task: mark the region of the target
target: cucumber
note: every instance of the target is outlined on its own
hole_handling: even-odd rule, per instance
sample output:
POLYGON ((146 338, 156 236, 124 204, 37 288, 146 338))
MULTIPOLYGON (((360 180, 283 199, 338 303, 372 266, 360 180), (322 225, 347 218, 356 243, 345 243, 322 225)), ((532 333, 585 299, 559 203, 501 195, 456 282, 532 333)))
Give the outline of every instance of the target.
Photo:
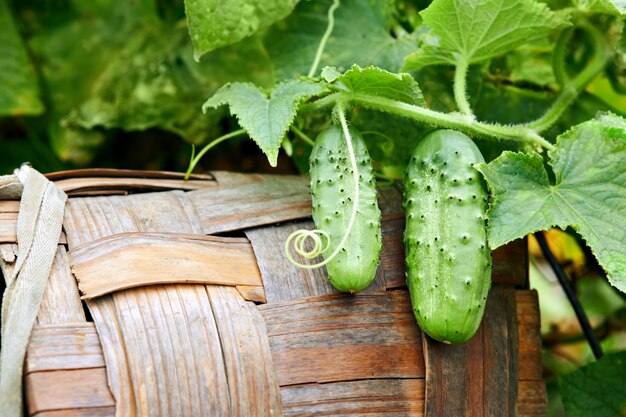
POLYGON ((464 134, 449 130, 437 130, 426 135, 415 148, 407 170, 404 182, 404 206, 406 217, 405 242, 407 274, 407 282, 416 319, 421 329, 433 339, 450 344, 462 343, 468 340, 476 333, 482 318, 491 282, 491 253, 487 243, 486 214, 488 199, 486 183, 472 165, 485 160, 472 140, 464 134))
MULTIPOLYGON (((331 284, 340 291, 353 293, 367 287, 374 280, 382 247, 380 222, 381 214, 377 203, 376 185, 373 173, 372 162, 363 139, 357 130, 349 128, 359 177, 359 199, 355 221, 345 243, 334 258, 326 264, 327 271, 331 284)), ((332 126, 319 134, 309 160, 310 168, 313 219, 317 229, 327 233, 329 246, 324 255, 332 254, 339 245, 347 230, 352 213, 355 190, 354 178, 347 145, 342 129, 338 126, 332 126)))

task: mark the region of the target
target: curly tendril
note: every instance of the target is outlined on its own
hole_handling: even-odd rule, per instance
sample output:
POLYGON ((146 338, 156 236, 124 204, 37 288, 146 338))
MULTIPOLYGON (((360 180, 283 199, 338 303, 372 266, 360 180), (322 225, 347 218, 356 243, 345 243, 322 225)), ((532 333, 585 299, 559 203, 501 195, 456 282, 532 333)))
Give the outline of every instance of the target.
POLYGON ((323 261, 309 265, 301 263, 294 259, 290 246, 294 246, 292 250, 306 259, 312 259, 321 255, 329 249, 330 245, 330 236, 324 231, 315 229, 311 231, 304 229, 297 230, 290 235, 285 242, 285 251, 288 261, 298 267, 308 269, 318 268, 327 264, 337 255, 344 246, 348 237, 351 232, 356 218, 359 201, 359 173, 353 148, 351 136, 349 132, 344 109, 342 103, 337 103, 336 110, 343 132, 347 146, 349 160, 353 171, 354 187, 354 194, 351 215, 347 228, 340 242, 330 256, 323 261), (312 243, 311 249, 306 248, 307 241, 312 243))
POLYGON ((330 237, 326 232, 319 230, 311 230, 301 229, 291 233, 285 242, 285 252, 288 259, 292 264, 302 268, 314 268, 319 266, 315 265, 310 265, 302 264, 293 258, 290 248, 293 240, 293 250, 298 254, 306 259, 313 259, 323 254, 330 247, 330 237), (307 242, 312 242, 312 246, 309 250, 306 247, 307 242), (322 242, 324 238, 326 242, 322 242))

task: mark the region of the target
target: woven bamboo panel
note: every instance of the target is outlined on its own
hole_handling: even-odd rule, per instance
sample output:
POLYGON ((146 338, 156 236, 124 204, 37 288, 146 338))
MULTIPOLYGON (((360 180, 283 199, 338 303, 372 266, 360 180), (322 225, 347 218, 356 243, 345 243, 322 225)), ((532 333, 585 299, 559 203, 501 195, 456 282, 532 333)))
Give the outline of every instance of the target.
MULTIPOLYGON (((368 289, 356 295, 339 294, 327 281, 325 270, 295 269, 282 254, 284 239, 295 229, 312 227, 306 178, 217 172, 185 182, 175 173, 90 170, 52 174, 51 178, 70 194, 62 238, 50 281, 29 346, 25 374, 27 406, 29 416, 417 416, 439 417, 480 416, 546 416, 546 392, 541 376, 539 320, 536 292, 527 290, 526 247, 520 240, 494 252, 494 285, 488 299, 486 316, 476 336, 465 345, 447 346, 430 340, 416 326, 404 280, 403 218, 398 187, 387 187, 380 190, 384 248, 376 278, 368 289)), ((20 205, 13 200, 0 202, 0 266, 5 276, 10 275, 16 252, 14 227, 20 205)))

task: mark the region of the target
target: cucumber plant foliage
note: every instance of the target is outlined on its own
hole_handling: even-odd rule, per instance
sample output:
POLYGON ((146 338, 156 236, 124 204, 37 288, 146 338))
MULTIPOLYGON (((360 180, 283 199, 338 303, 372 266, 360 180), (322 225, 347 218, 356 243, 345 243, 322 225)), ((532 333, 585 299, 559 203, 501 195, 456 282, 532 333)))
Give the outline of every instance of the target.
MULTIPOLYGON (((626 44, 623 2, 575 0, 434 0, 430 3, 395 0, 328 0, 292 2, 281 0, 264 1, 265 11, 232 34, 211 28, 215 17, 198 10, 212 10, 213 0, 186 1, 189 29, 198 55, 211 45, 241 42, 242 34, 260 38, 272 63, 273 89, 248 82, 231 82, 210 95, 203 109, 209 116, 226 104, 242 128, 217 138, 199 154, 230 137, 247 132, 275 166, 281 147, 299 166, 311 169, 315 230, 295 232, 286 243, 287 257, 301 267, 327 267, 333 285, 344 291, 360 290, 372 280, 380 251, 379 209, 362 210, 361 203, 375 204, 375 190, 364 180, 374 172, 381 181, 402 180, 401 167, 406 167, 405 189, 407 280, 417 321, 434 339, 459 344, 471 338, 480 322, 490 282, 491 250, 532 233, 557 227, 575 231, 590 249, 612 286, 626 293, 626 44), (465 154, 459 166, 452 165, 455 146, 465 154), (352 272, 363 266, 360 277, 350 276, 343 267, 352 272), (467 181, 461 193, 453 180, 467 181), (445 196, 459 197, 440 205, 445 196)), ((234 10, 250 11, 261 3, 243 0, 231 3, 234 10)))
MULTIPOLYGON (((318 51, 309 60, 322 68, 312 67, 307 78, 301 61, 287 71, 277 70, 281 75, 290 74, 291 79, 281 81, 268 93, 250 84, 234 83, 225 86, 209 99, 203 109, 228 104, 241 125, 258 144, 273 165, 284 141, 307 136, 302 128, 319 131, 319 114, 330 114, 333 108, 341 106, 350 111, 375 111, 392 115, 398 124, 414 124, 416 132, 437 128, 459 131, 478 141, 482 150, 500 149, 501 155, 476 167, 484 177, 492 194, 488 216, 488 239, 491 250, 538 230, 572 226, 588 244, 611 283, 626 293, 626 125, 622 116, 624 109, 614 105, 612 112, 600 115, 589 114, 586 123, 579 112, 573 112, 579 96, 596 80, 611 75, 607 68, 625 52, 620 49, 623 20, 619 3, 608 0, 603 2, 575 2, 569 7, 551 10, 551 4, 532 0, 513 0, 467 1, 435 0, 422 11, 403 2, 404 20, 392 0, 372 0, 355 5, 353 1, 346 0, 334 11, 331 2, 300 2, 290 17, 270 28, 267 36, 274 40, 275 31, 281 31, 285 43, 300 38, 302 51, 318 51), (398 38, 413 37, 413 48, 404 57, 403 73, 396 73, 397 65, 376 63, 376 57, 364 58, 361 51, 354 51, 352 63, 348 46, 358 41, 353 38, 339 54, 345 31, 345 10, 357 7, 362 11, 351 19, 392 28, 398 38), (506 83, 542 97, 531 110, 544 109, 539 117, 514 125, 476 119, 472 104, 480 100, 480 83, 506 83), (551 66, 555 82, 546 86, 545 77, 535 85, 527 79, 517 86, 505 77, 518 69, 509 67, 520 61, 501 58, 524 51, 538 61, 545 60, 551 66), (291 24, 317 13, 318 27, 291 24), (582 57, 575 61, 565 52, 574 49, 582 57), (551 127, 569 125, 569 129, 553 134, 551 127), (435 102, 453 103, 445 108, 428 105, 435 102), (314 29, 319 38, 310 36, 314 29)), ((393 137, 395 126, 382 126, 380 121, 364 134, 369 147, 379 141, 420 143, 420 135, 393 137)), ((190 21, 199 17, 189 6, 186 12, 190 21)), ((192 38, 205 35, 190 24, 192 38)), ((385 161, 375 161, 380 172, 385 172, 385 161)), ((510 110, 531 113, 526 107, 510 110)), ((396 159, 406 161, 406 155, 396 155, 396 159)), ((365 40, 360 47, 368 48, 365 40)))
MULTIPOLYGON (((227 104, 243 129, 256 141, 274 167, 280 148, 290 149, 294 137, 313 143, 305 131, 316 132, 323 128, 319 113, 340 120, 343 130, 333 126, 319 136, 310 161, 316 230, 295 232, 286 243, 286 251, 293 263, 306 267, 292 257, 292 251, 309 259, 324 255, 325 260, 308 266, 326 266, 334 286, 345 291, 362 290, 373 278, 380 250, 379 211, 359 209, 357 205, 373 199, 371 187, 359 180, 371 176, 370 156, 354 156, 352 136, 361 155, 365 146, 360 134, 347 126, 347 114, 369 110, 393 115, 394 124, 415 126, 415 136, 395 136, 396 126, 387 126, 375 117, 364 133, 368 147, 385 140, 391 146, 405 142, 430 149, 421 132, 441 128, 436 135, 438 148, 431 160, 437 161, 458 145, 470 158, 461 165, 442 168, 442 176, 476 178, 469 193, 480 197, 476 203, 445 202, 444 193, 451 193, 427 169, 409 162, 404 154, 394 158, 409 165, 405 186, 406 234, 408 282, 417 321, 428 334, 445 342, 464 342, 472 336, 480 322, 490 282, 490 249, 539 230, 573 227, 588 244, 611 284, 626 293, 626 122, 619 107, 603 114, 589 114, 586 122, 572 111, 580 95, 598 79, 613 74, 613 86, 623 81, 615 71, 606 71, 623 53, 619 48, 623 24, 620 5, 610 1, 590 3, 580 1, 562 10, 551 10, 548 4, 532 0, 451 1, 435 0, 424 10, 413 9, 413 20, 404 1, 405 20, 393 13, 395 1, 385 0, 333 2, 302 2, 288 18, 268 29, 269 53, 279 57, 287 52, 274 50, 277 41, 303 53, 291 63, 277 58, 279 81, 270 92, 249 83, 228 83, 206 101, 203 110, 227 104), (501 83, 542 97, 532 109, 544 107, 540 116, 515 125, 477 119, 471 106, 480 100, 480 85, 501 83), (383 62, 374 54, 367 58, 361 50, 351 53, 357 38, 346 39, 346 11, 357 8, 362 11, 351 19, 392 29, 404 47, 388 43, 386 52, 404 53, 403 72, 398 73, 397 59, 383 62), (522 52, 553 72, 547 83, 545 73, 533 84, 533 71, 516 87, 517 61, 501 58, 522 52), (477 148, 462 148, 460 139, 469 137, 496 158, 485 163, 477 148), (470 245, 457 236, 469 224, 465 239, 476 240, 477 252, 455 257, 453 252, 465 253, 470 245), (474 288, 471 294, 454 280, 459 275, 474 288), (327 25, 300 24, 315 15, 327 25), (580 59, 572 60, 565 51, 578 48, 580 59), (491 195, 487 210, 487 197, 478 184, 487 184, 491 195), (361 240, 371 225, 373 243, 361 240), (566 130, 552 135, 553 126, 566 125, 566 130), (364 275, 359 280, 341 267, 364 275), (422 220, 415 218, 420 210, 427 214, 422 220), (405 40, 410 39, 413 47, 407 51, 405 40), (306 241, 312 242, 313 250, 306 251, 306 241), (436 310, 445 316, 432 318, 436 310), (443 195, 432 197, 434 188, 443 195)), ((190 31, 195 44, 221 42, 198 28, 197 2, 187 9, 190 31)), ((360 48, 375 48, 384 44, 363 38, 360 48)), ((374 162, 384 177, 386 160, 374 162)), ((513 111, 530 113, 529 109, 512 107, 513 111)))

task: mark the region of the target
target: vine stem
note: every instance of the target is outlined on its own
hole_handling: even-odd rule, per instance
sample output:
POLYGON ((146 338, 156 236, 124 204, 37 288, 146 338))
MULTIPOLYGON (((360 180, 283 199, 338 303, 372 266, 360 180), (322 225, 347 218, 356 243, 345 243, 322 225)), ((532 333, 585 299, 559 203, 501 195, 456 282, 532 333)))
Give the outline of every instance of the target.
POLYGON ((553 71, 557 83, 561 86, 567 85, 570 81, 570 79, 564 64, 567 45, 573 34, 573 28, 571 27, 562 31, 555 47, 554 46, 552 63, 553 71))
POLYGON ((444 113, 418 106, 382 97, 350 92, 336 92, 317 101, 302 107, 302 111, 318 110, 335 104, 339 102, 353 102, 374 109, 394 114, 427 124, 461 131, 484 138, 495 138, 519 141, 552 150, 554 146, 538 134, 536 130, 525 125, 499 125, 480 122, 464 115, 444 113))
POLYGON ((333 30, 334 26, 334 13, 336 9, 340 6, 340 0, 333 0, 333 3, 328 10, 328 23, 325 31, 322 37, 318 46, 314 60, 309 71, 307 75, 309 77, 314 77, 316 73, 324 50, 327 42, 333 30))
POLYGON ((342 102, 338 102, 335 108, 338 115, 345 139, 348 151, 348 155, 353 173, 354 187, 354 193, 353 204, 350 218, 345 232, 340 242, 332 253, 323 261, 309 265, 300 263, 294 259, 291 254, 290 247, 292 240, 295 244, 295 251, 299 254, 309 259, 318 256, 328 248, 328 243, 322 250, 320 235, 324 236, 329 239, 328 235, 322 231, 297 230, 290 235, 285 242, 285 252, 288 259, 292 264, 300 268, 311 269, 317 268, 325 265, 335 258, 344 246, 353 228, 358 210, 360 189, 359 186, 359 174, 353 147, 351 136, 349 132, 344 108, 342 102), (306 252, 302 246, 307 237, 312 238, 314 243, 313 250, 306 252))
MULTIPOLYGON (((192 150, 192 155, 190 163, 188 168, 185 174, 184 180, 188 180, 200 159, 211 149, 220 143, 231 138, 247 133, 245 129, 240 129, 219 137, 214 140, 208 144, 194 157, 194 153, 192 150)), ((195 147, 193 149, 195 152, 195 147)))
MULTIPOLYGON (((576 76, 570 80, 564 69, 558 69, 557 75, 566 81, 559 96, 551 107, 543 116, 525 126, 539 132, 543 132, 547 130, 559 119, 562 114, 573 102, 584 89, 604 68, 609 57, 609 51, 602 33, 598 31, 595 27, 586 21, 581 21, 578 27, 585 31, 591 38, 593 43, 594 53, 590 63, 576 76)), ((552 63, 558 68, 562 65, 552 63)), ((565 44, 561 46, 557 45, 560 48, 565 48, 565 44)), ((567 42, 567 38, 562 41, 567 42)))
POLYGON ((474 116, 469 103, 466 89, 467 79, 467 75, 469 67, 469 63, 464 60, 460 61, 455 68, 454 87, 454 95, 459 111, 463 114, 474 119, 474 116))

